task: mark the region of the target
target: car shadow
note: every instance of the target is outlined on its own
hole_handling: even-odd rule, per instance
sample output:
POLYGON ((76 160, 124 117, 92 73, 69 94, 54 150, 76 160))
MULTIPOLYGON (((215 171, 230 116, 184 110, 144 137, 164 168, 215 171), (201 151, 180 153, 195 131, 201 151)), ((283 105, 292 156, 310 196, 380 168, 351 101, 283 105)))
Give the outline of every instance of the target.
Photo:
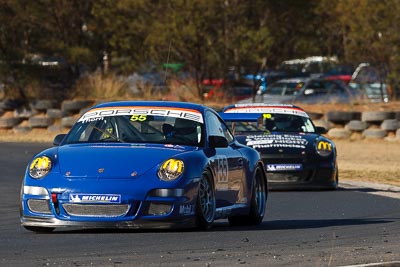
POLYGON ((254 226, 230 226, 227 220, 216 221, 212 229, 206 230, 200 230, 195 228, 181 229, 108 229, 98 228, 92 229, 60 230, 50 233, 40 233, 43 234, 62 234, 85 233, 93 234, 104 233, 160 233, 183 232, 202 232, 241 231, 257 231, 280 230, 308 229, 329 227, 361 225, 382 224, 389 223, 400 220, 400 218, 374 218, 372 219, 313 219, 291 220, 281 220, 263 221, 260 225, 254 226))
POLYGON ((399 193, 399 191, 395 189, 396 190, 391 190, 390 187, 384 189, 380 189, 369 187, 359 187, 354 186, 350 187, 340 187, 336 190, 341 191, 348 191, 363 192, 367 193, 382 192, 382 191, 390 193, 399 193))
POLYGON ((242 231, 244 230, 248 231, 273 230, 284 230, 305 229, 322 228, 326 227, 347 226, 362 225, 379 224, 390 223, 395 221, 400 220, 400 218, 391 218, 379 219, 376 218, 372 219, 315 219, 293 220, 281 220, 265 221, 261 224, 257 226, 234 226, 232 227, 226 224, 217 225, 213 228, 217 231, 233 231, 238 230, 242 231))

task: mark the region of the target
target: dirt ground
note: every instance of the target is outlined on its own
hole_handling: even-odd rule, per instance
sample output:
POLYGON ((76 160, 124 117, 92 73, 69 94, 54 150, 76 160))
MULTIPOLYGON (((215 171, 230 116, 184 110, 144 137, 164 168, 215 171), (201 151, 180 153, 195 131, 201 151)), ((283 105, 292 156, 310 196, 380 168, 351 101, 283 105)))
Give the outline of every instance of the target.
POLYGON ((400 142, 396 141, 392 142, 383 140, 359 140, 355 141, 341 140, 334 140, 337 147, 338 156, 339 174, 340 179, 344 179, 364 181, 389 184, 400 186, 400 142))
MULTIPOLYGON (((339 171, 339 176, 341 180, 363 181, 388 184, 400 186, 400 141, 374 140, 358 140, 354 141, 338 139, 334 141, 337 147, 339 171)), ((43 130, 36 129, 25 135, 15 134, 9 130, 0 130, 0 142, 48 142, 50 146, 55 134, 43 130)))

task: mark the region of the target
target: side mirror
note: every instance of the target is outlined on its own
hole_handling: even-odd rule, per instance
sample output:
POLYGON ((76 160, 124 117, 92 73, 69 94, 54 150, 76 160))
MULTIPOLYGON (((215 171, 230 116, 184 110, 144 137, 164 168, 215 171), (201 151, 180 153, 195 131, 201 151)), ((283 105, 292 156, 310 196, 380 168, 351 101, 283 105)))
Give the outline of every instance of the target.
POLYGON ((319 134, 323 134, 327 133, 327 129, 325 127, 317 126, 316 128, 316 132, 319 134))
POLYGON ((60 135, 56 135, 53 141, 53 145, 58 146, 61 144, 66 135, 67 134, 58 134, 60 135))
POLYGON ((219 148, 228 147, 228 142, 226 138, 221 136, 209 136, 208 141, 210 149, 211 148, 219 148))

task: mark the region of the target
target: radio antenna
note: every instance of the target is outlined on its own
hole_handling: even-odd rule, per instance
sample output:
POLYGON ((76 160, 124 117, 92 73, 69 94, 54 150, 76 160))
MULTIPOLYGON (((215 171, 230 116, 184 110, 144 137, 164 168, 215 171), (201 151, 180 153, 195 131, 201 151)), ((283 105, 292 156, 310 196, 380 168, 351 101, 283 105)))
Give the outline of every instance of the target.
POLYGON ((168 51, 167 60, 165 67, 164 74, 164 83, 166 83, 167 75, 167 70, 169 62, 171 48, 171 44, 172 42, 170 39, 168 51))

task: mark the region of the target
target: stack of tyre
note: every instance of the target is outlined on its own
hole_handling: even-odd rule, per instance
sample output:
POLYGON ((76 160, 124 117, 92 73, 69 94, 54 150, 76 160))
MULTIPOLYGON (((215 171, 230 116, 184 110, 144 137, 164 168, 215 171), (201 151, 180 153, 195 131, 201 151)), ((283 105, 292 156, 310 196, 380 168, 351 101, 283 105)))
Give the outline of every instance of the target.
POLYGON ((93 101, 83 100, 66 100, 59 104, 52 100, 38 100, 27 103, 18 102, 18 101, 9 100, 0 102, 0 129, 11 129, 16 133, 26 133, 37 128, 42 129, 46 129, 51 132, 60 132, 71 127, 75 122, 83 111, 93 105, 93 101))
POLYGON ((330 111, 325 114, 325 119, 320 119, 315 121, 318 126, 323 126, 329 130, 327 134, 332 138, 344 138, 357 139, 372 138, 392 140, 400 140, 400 112, 376 111, 350 112, 352 111, 330 111))

